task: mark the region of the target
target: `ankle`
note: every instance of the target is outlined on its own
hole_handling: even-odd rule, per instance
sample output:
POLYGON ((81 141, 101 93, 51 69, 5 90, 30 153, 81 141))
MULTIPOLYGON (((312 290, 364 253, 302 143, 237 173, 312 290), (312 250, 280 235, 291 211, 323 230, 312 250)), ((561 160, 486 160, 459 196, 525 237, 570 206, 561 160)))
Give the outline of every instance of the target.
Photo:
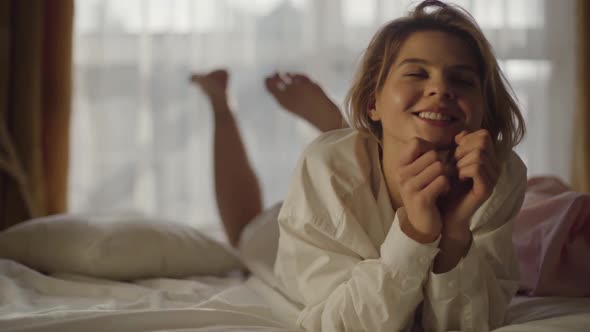
POLYGON ((335 104, 330 104, 325 106, 325 108, 321 110, 321 114, 316 114, 316 118, 311 121, 317 128, 323 132, 339 129, 343 128, 344 123, 343 118, 339 110, 335 104))
POLYGON ((221 95, 214 95, 209 97, 210 103, 215 112, 219 112, 228 111, 230 110, 229 103, 227 96, 225 94, 221 95))

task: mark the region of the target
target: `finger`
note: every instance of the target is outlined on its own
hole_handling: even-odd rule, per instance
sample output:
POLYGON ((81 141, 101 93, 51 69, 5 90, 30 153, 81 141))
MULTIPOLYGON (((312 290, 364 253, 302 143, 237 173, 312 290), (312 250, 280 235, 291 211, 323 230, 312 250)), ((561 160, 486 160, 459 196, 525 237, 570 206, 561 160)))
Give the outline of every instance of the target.
POLYGON ((488 155, 484 152, 480 150, 473 150, 462 158, 458 160, 456 165, 457 169, 461 169, 474 164, 479 164, 483 166, 485 170, 490 176, 495 177, 498 173, 498 167, 491 161, 489 159, 488 155))
POLYGON ((420 173, 436 161, 440 159, 439 158, 435 150, 430 150, 418 157, 415 161, 408 165, 401 168, 400 174, 403 178, 407 178, 415 176, 420 173))
POLYGON ((471 164, 479 163, 486 167, 490 174, 499 173, 500 166, 492 149, 492 153, 489 150, 473 149, 475 150, 468 151, 461 157, 458 159, 456 161, 457 168, 461 168, 471 164))
POLYGON ((399 161, 401 165, 406 165, 410 164, 416 160, 420 156, 426 152, 435 149, 435 146, 431 143, 419 138, 414 137, 407 143, 404 150, 400 153, 400 157, 399 161))
POLYGON ((445 174, 445 167, 443 163, 437 160, 431 164, 418 174, 407 181, 406 187, 409 191, 414 193, 422 190, 438 177, 442 175, 443 177, 445 174))
POLYGON ((486 135, 484 131, 483 133, 479 131, 478 132, 474 132, 466 135, 459 139, 457 144, 457 148, 455 151, 455 157, 459 158, 466 154, 468 151, 479 148, 480 149, 485 149, 489 147, 488 143, 491 143, 491 138, 488 142, 489 135, 486 135))
POLYGON ((478 164, 470 164, 458 170, 459 174, 459 179, 463 181, 471 178, 474 182, 478 181, 485 180, 485 183, 490 185, 493 187, 497 181, 498 177, 494 174, 489 173, 485 168, 484 165, 478 164))
POLYGON ((444 163, 448 163, 450 160, 454 158, 453 151, 454 153, 454 149, 452 148, 450 149, 445 149, 437 150, 437 154, 439 158, 439 160, 443 161, 444 163))
POLYGON ((464 130, 460 132, 460 133, 455 136, 455 142, 456 144, 460 144, 460 143, 465 136, 469 134, 466 130, 464 130))
POLYGON ((401 167, 400 176, 403 180, 417 175, 424 171, 428 166, 437 161, 441 162, 444 168, 443 173, 448 176, 452 176, 456 175, 456 168, 454 164, 448 162, 445 158, 445 156, 440 154, 439 151, 431 150, 418 157, 414 162, 409 165, 401 167))
POLYGON ((491 136, 487 130, 484 129, 462 135, 460 134, 456 136, 457 145, 457 149, 461 150, 460 147, 464 148, 468 148, 479 145, 479 144, 486 143, 486 147, 489 143, 489 147, 493 146, 493 142, 491 136))
POLYGON ((498 178, 497 174, 494 174, 493 171, 488 171, 484 165, 478 164, 471 164, 459 169, 458 170, 458 178, 461 184, 465 182, 465 181, 472 180, 475 185, 476 182, 480 183, 482 179, 485 180, 486 188, 489 186, 491 191, 496 184, 498 178))
POLYGON ((482 130, 467 135, 462 138, 455 151, 455 159, 459 160, 471 151, 478 149, 486 152, 491 160, 495 161, 495 152, 492 140, 490 135, 486 130, 482 130))
POLYGON ((465 168, 464 168, 459 171, 460 177, 465 179, 469 178, 473 180, 473 185, 472 192, 478 200, 487 199, 491 194, 495 183, 486 173, 481 171, 481 168, 476 165, 471 165, 465 168))
POLYGON ((484 172, 492 178, 497 177, 498 171, 496 167, 489 161, 488 157, 479 150, 475 150, 457 162, 457 170, 459 173, 459 179, 463 180, 460 175, 461 175, 461 170, 474 167, 478 169, 482 172, 484 172))
POLYGON ((422 192, 429 197, 434 201, 440 196, 450 191, 450 183, 447 177, 441 175, 437 177, 424 188, 422 192))

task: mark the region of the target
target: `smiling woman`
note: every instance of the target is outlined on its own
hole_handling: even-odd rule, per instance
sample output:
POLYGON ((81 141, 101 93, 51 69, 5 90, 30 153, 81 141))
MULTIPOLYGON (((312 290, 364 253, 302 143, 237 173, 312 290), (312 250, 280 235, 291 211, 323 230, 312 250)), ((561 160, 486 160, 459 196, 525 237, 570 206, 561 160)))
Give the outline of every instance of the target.
POLYGON ((305 149, 295 169, 290 188, 278 216, 280 235, 274 270, 288 297, 302 308, 295 322, 305 330, 378 331, 427 330, 432 331, 467 330, 488 331, 503 326, 508 305, 518 286, 518 265, 512 242, 512 221, 522 206, 526 185, 526 166, 512 150, 524 133, 524 121, 485 36, 465 11, 438 1, 425 0, 406 16, 393 20, 377 31, 363 54, 347 98, 351 128, 332 131, 320 136, 305 149))

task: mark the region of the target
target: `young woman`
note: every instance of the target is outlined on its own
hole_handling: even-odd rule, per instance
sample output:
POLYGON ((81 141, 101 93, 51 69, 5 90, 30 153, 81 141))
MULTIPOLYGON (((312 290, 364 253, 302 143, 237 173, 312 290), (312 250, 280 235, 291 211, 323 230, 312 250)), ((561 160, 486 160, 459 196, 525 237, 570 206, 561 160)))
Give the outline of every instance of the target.
POLYGON ((353 128, 336 130, 322 135, 307 147, 296 168, 288 194, 279 214, 280 237, 274 270, 288 297, 302 307, 296 324, 309 331, 400 331, 416 326, 428 331, 486 331, 503 325, 505 311, 518 286, 518 269, 512 243, 512 219, 521 207, 526 185, 526 167, 512 150, 524 134, 523 118, 511 95, 489 44, 473 19, 464 11, 437 1, 423 1, 407 16, 391 22, 378 31, 367 48, 348 96, 350 122, 353 128))

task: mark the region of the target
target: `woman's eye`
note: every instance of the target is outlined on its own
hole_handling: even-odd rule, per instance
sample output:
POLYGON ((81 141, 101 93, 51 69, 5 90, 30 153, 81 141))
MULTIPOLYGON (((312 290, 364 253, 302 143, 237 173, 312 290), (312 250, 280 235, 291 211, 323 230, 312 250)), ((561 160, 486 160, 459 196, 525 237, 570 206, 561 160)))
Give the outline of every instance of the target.
POLYGON ((473 86, 475 85, 475 81, 471 79, 468 78, 456 77, 452 80, 459 84, 467 86, 473 86))
POLYGON ((427 76, 426 73, 422 72, 408 72, 410 73, 406 73, 405 76, 414 77, 425 77, 427 76))

